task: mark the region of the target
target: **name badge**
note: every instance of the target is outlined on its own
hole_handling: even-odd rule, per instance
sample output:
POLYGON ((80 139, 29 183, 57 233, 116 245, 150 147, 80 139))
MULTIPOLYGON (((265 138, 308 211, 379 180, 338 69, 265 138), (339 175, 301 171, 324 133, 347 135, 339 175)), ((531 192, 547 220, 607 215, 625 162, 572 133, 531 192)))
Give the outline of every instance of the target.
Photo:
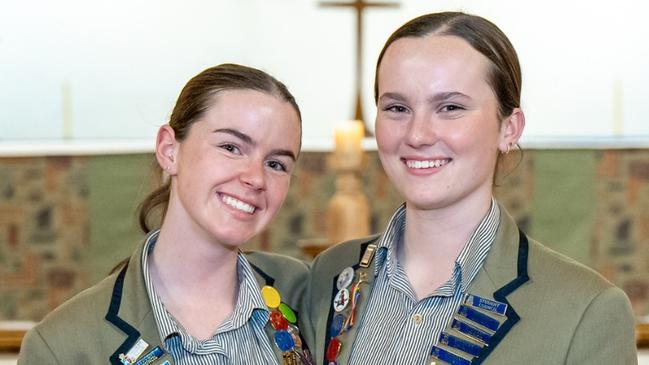
POLYGON ((492 335, 484 331, 464 322, 460 321, 457 319, 453 319, 451 327, 455 329, 468 337, 485 344, 488 343, 492 336, 492 335))
POLYGON ((467 294, 464 299, 464 304, 467 304, 499 315, 504 316, 508 307, 507 304, 470 294, 467 294))
POLYGON ((164 351, 158 346, 151 351, 142 357, 135 365, 147 365, 151 364, 155 361, 160 358, 164 355, 164 351))
POLYGON ((435 358, 445 362, 452 365, 471 365, 471 361, 444 349, 436 346, 434 346, 431 352, 431 356, 435 358))
POLYGON ((482 346, 471 342, 448 334, 444 332, 440 336, 439 343, 446 345, 446 346, 454 348, 473 356, 478 356, 482 350, 482 346))
POLYGON ((488 329, 495 331, 499 328, 500 322, 494 318, 468 306, 461 305, 457 313, 473 322, 479 324, 488 329))
POLYGON ((123 365, 130 365, 135 363, 146 349, 148 346, 147 342, 140 338, 131 348, 126 354, 120 353, 119 358, 123 365))

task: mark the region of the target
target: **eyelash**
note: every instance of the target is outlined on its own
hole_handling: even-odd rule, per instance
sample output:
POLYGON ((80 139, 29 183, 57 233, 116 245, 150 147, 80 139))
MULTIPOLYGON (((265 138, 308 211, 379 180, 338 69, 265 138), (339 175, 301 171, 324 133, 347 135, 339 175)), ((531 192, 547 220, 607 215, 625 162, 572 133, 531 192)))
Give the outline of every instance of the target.
POLYGON ((442 112, 454 112, 460 110, 465 110, 465 108, 459 105, 455 104, 449 104, 441 107, 440 110, 442 112), (450 111, 449 109, 450 107, 450 111))
POLYGON ((399 105, 390 105, 386 107, 385 106, 384 111, 387 111, 397 113, 404 113, 408 110, 405 106, 399 105))
POLYGON ((228 144, 223 144, 218 147, 225 150, 228 152, 235 154, 240 154, 240 148, 233 144, 227 143, 228 144))
POLYGON ((274 170, 286 172, 287 170, 287 168, 285 164, 279 161, 275 160, 271 160, 266 163, 267 166, 274 170), (273 164, 277 164, 279 167, 279 169, 272 166, 273 164))

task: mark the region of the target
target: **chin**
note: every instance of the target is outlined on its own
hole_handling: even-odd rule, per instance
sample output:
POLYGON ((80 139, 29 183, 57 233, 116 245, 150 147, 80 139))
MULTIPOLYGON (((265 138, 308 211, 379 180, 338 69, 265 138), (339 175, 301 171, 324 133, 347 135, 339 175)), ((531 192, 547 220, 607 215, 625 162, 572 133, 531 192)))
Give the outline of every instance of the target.
POLYGON ((230 234, 224 233, 219 234, 217 233, 213 235, 213 240, 221 245, 232 249, 236 249, 248 242, 249 242, 253 235, 243 235, 239 232, 230 232, 230 234))

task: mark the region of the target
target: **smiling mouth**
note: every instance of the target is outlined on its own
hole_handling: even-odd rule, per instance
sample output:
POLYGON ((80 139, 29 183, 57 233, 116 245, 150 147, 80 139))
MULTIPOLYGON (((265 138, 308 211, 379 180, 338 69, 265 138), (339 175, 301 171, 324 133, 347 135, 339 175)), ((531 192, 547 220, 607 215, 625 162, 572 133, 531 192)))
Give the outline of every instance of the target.
POLYGON ((246 213, 248 214, 252 214, 255 212, 256 208, 253 206, 228 195, 222 194, 221 195, 221 200, 227 205, 233 208, 246 213))
POLYGON ((404 160, 408 168, 416 169, 420 169, 435 168, 441 167, 449 163, 451 160, 450 158, 448 159, 422 160, 404 160))

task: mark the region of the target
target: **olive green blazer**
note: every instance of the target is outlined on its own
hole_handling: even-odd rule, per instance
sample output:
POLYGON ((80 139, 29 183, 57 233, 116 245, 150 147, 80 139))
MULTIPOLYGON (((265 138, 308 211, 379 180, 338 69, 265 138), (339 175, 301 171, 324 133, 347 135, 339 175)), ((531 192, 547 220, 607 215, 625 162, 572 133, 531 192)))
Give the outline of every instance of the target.
MULTIPOLYGON (((467 293, 508 304, 506 319, 477 357, 473 358, 472 364, 523 364, 527 365, 540 364, 637 364, 634 325, 634 319, 628 299, 623 291, 613 285, 597 273, 573 260, 551 250, 522 234, 513 220, 501 205, 501 221, 493 244, 483 266, 468 288, 467 293)), ((336 291, 336 279, 343 269, 351 266, 356 270, 367 247, 378 242, 380 235, 338 244, 319 255, 312 264, 307 295, 308 318, 303 330, 309 343, 315 360, 319 364, 326 364, 326 351, 329 340, 328 330, 333 313, 332 302, 336 291)), ((342 348, 338 358, 338 365, 348 364, 357 329, 362 323, 368 296, 374 281, 374 259, 369 266, 367 278, 368 285, 362 285, 356 324, 348 332, 341 335, 342 348)))
MULTIPOLYGON (((141 262, 143 242, 130 258, 127 265, 121 270, 109 276, 94 286, 80 293, 47 315, 43 320, 27 333, 23 341, 18 361, 19 365, 69 364, 100 365, 110 364, 121 365, 119 355, 125 353, 141 338, 149 344, 145 354, 157 346, 163 348, 145 285, 141 262)), ((253 268, 260 287, 271 285, 277 289, 282 297, 282 301, 297 311, 300 308, 309 268, 305 263, 288 257, 267 253, 256 252, 245 254, 253 268)), ((167 353, 152 364, 175 363, 167 353)), ((267 324, 266 328, 271 344, 273 341, 271 325, 267 324)), ((278 361, 282 364, 282 353, 273 345, 278 361)))

